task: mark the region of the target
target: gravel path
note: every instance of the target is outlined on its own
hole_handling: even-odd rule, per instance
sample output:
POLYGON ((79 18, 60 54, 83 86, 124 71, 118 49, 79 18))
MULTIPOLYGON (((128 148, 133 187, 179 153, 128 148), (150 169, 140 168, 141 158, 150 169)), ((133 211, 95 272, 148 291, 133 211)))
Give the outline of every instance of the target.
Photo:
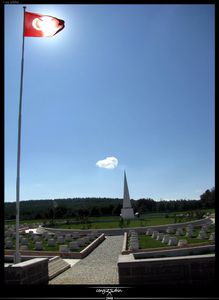
POLYGON ((123 241, 123 235, 119 236, 106 236, 106 239, 91 253, 86 257, 78 262, 69 269, 63 273, 51 280, 48 284, 93 284, 118 284, 118 278, 117 263, 119 254, 121 253, 123 241))

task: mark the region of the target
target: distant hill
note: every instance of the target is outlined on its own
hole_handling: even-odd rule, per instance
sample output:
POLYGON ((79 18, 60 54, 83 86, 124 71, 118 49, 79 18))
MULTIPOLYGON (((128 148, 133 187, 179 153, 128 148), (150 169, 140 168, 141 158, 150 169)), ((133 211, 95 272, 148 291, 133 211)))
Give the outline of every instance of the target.
MULTIPOLYGON (((57 199, 51 200, 45 199, 39 200, 32 200, 20 201, 20 219, 44 219, 51 218, 54 213, 56 218, 84 216, 115 215, 119 215, 121 210, 122 204, 122 199, 115 198, 69 198, 67 199, 57 199)), ((4 206, 4 211, 5 219, 14 219, 16 212, 16 202, 6 202, 4 206)))
MULTIPOLYGON (((48 199, 20 201, 20 220, 31 219, 40 219, 63 218, 82 218, 92 216, 104 216, 111 215, 120 216, 122 205, 122 198, 99 198, 91 197, 89 198, 78 198, 56 199, 48 199)), ((140 214, 150 212, 167 212, 189 210, 208 208, 215 208, 215 190, 213 187, 211 190, 207 190, 200 196, 200 200, 167 200, 155 201, 149 198, 144 198, 137 200, 131 200, 134 212, 139 212, 140 214)), ((10 220, 15 219, 16 211, 16 202, 4 202, 4 216, 5 220, 10 220)))

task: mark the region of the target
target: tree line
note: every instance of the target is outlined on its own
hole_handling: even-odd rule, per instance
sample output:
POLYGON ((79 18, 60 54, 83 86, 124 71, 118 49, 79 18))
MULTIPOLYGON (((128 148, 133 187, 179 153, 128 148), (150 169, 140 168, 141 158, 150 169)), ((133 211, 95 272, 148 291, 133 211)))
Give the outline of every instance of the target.
MULTIPOLYGON (((48 200, 48 199, 20 201, 20 220, 45 219, 66 219, 75 218, 79 220, 86 217, 107 216, 119 216, 121 212, 122 204, 123 199, 119 198, 70 198, 66 199, 60 199, 48 200)), ((207 208, 215 208, 215 188, 206 190, 201 196, 199 200, 186 200, 182 199, 178 200, 164 200, 156 201, 150 198, 144 198, 136 200, 131 200, 134 211, 139 213, 139 215, 151 212, 163 212, 184 211, 207 208)), ((6 202, 4 205, 4 218, 7 220, 12 220, 16 218, 16 202, 6 202)))

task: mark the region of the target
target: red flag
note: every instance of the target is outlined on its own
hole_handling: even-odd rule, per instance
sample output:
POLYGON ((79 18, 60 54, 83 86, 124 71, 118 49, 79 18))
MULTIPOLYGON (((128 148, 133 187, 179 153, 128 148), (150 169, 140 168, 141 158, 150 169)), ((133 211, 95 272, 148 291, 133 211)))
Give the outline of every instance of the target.
POLYGON ((64 28, 64 21, 51 16, 38 14, 35 13, 25 12, 25 21, 24 36, 29 37, 51 37, 53 36, 64 28))

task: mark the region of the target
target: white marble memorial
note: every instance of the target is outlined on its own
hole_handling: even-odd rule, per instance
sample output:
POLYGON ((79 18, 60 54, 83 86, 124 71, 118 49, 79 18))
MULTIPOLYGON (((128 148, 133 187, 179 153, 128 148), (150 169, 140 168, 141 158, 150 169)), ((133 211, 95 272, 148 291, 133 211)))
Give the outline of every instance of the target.
POLYGON ((130 219, 134 219, 134 212, 132 207, 131 204, 129 193, 128 186, 126 178, 126 174, 124 171, 124 188, 123 203, 123 207, 121 211, 121 217, 125 220, 130 219))

